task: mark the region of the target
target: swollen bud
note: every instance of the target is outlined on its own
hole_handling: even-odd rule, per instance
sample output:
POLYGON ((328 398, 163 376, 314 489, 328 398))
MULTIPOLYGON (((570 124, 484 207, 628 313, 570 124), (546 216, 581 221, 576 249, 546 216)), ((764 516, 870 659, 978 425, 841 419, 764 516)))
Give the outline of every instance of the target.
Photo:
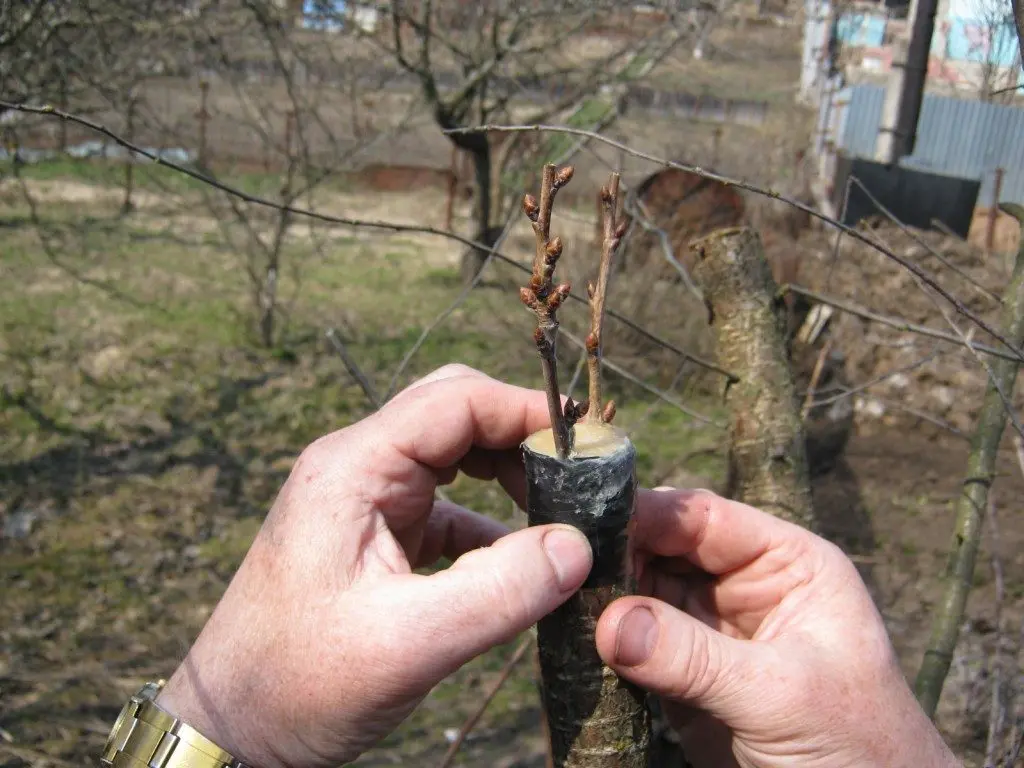
POLYGON ((616 413, 616 407, 614 401, 609 401, 604 407, 602 415, 602 421, 609 424, 613 419, 616 413))
POLYGON ((558 258, 561 254, 563 249, 563 245, 559 235, 546 243, 546 253, 549 258, 553 260, 558 258))
POLYGON ((526 306, 535 310, 538 304, 538 300, 535 292, 529 288, 523 286, 520 290, 520 299, 526 306))
POLYGON ((587 352, 593 355, 597 353, 600 345, 597 335, 592 332, 586 336, 585 344, 587 352))
POLYGON ((539 206, 535 197, 530 194, 525 194, 523 201, 523 208, 524 212, 529 219, 533 221, 536 221, 539 211, 539 206))
POLYGON ((567 283, 564 283, 557 286, 548 298, 547 303, 548 308, 553 311, 557 309, 564 301, 568 296, 571 290, 571 286, 567 283))
POLYGON ((625 234, 628 227, 626 222, 621 222, 616 229, 614 235, 616 239, 621 239, 625 234))
POLYGON ((559 170, 556 175, 554 183, 556 188, 564 186, 573 178, 574 172, 574 166, 566 166, 559 170))

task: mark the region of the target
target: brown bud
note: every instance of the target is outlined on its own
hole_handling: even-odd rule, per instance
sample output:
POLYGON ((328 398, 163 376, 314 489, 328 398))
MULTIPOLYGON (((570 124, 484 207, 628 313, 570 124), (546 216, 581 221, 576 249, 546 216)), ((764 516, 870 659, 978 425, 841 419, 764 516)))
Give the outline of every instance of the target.
POLYGON ((616 407, 614 401, 609 401, 604 407, 602 415, 602 421, 609 424, 614 418, 616 411, 616 407))
POLYGON ((585 344, 587 351, 592 355, 598 352, 600 344, 599 339, 595 333, 591 332, 586 336, 585 344))
POLYGON ((611 192, 607 186, 602 186, 600 190, 600 199, 602 203, 608 205, 611 201, 611 192))
POLYGON ((538 327, 535 330, 533 336, 534 341, 537 346, 542 349, 546 346, 547 341, 542 329, 538 327))
POLYGON ((525 194, 523 200, 523 211, 530 220, 536 221, 539 213, 539 206, 535 197, 530 194, 525 194))
POLYGON ((582 416, 586 415, 589 410, 589 400, 585 400, 577 404, 576 409, 579 418, 582 418, 582 416))
POLYGON ((536 311, 539 307, 539 303, 538 298, 535 292, 529 288, 525 287, 520 288, 520 300, 528 307, 536 311))
POLYGON ((554 260, 558 258, 561 254, 563 249, 563 245, 560 237, 556 236, 546 244, 546 253, 549 259, 554 260))
POLYGON ((564 186, 570 182, 574 174, 574 166, 565 166, 557 172, 554 182, 556 188, 564 186))
POLYGON ((571 286, 567 283, 563 283, 556 287, 555 289, 548 298, 547 303, 549 309, 553 311, 557 309, 565 300, 568 296, 571 290, 571 286))
POLYGON ((588 297, 592 299, 596 293, 596 289, 593 283, 588 282, 587 287, 587 291, 588 297))
POLYGON ((625 234, 628 227, 627 222, 622 222, 616 227, 614 235, 616 239, 621 239, 625 234))

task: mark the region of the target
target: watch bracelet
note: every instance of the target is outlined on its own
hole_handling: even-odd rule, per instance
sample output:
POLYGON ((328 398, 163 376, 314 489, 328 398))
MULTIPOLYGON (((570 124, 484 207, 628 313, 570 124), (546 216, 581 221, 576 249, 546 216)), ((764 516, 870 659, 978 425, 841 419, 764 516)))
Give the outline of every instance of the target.
POLYGON ((250 768, 217 745, 192 727, 159 708, 151 698, 140 701, 134 711, 129 714, 130 726, 127 722, 120 727, 123 732, 105 753, 103 763, 114 768, 250 768))

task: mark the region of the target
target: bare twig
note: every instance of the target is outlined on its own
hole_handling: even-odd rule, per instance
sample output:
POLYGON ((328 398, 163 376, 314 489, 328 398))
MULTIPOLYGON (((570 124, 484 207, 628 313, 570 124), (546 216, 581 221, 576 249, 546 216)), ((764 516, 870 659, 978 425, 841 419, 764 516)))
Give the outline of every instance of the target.
POLYGON ((816 388, 824 368, 824 364, 832 347, 835 338, 831 336, 822 347, 816 360, 804 399, 801 411, 801 419, 805 421, 812 407, 816 388))
POLYGON ((585 341, 588 356, 589 391, 587 420, 593 422, 610 422, 614 416, 616 406, 610 400, 606 406, 602 404, 601 378, 602 332, 612 259, 620 243, 626 226, 617 222, 619 181, 619 173, 612 173, 606 186, 601 189, 603 228, 603 241, 597 283, 588 285, 591 313, 591 330, 585 341))
POLYGON ((856 185, 876 208, 917 244, 928 252, 947 268, 962 278, 969 284, 990 299, 998 303, 1001 299, 991 291, 953 263, 929 244, 902 221, 874 195, 866 187, 856 176, 850 176, 848 182, 856 185))
POLYGON ((334 348, 346 369, 362 390, 373 407, 378 410, 381 406, 382 402, 372 383, 365 375, 349 352, 334 328, 327 329, 325 335, 334 348))
POLYGON ((538 321, 534 338, 541 360, 555 445, 559 458, 567 458, 572 447, 569 421, 577 418, 573 403, 568 401, 563 412, 557 377, 557 364, 556 351, 558 327, 557 310, 569 293, 570 286, 564 283, 556 286, 553 281, 554 270, 563 249, 560 237, 550 238, 550 221, 554 200, 559 189, 571 180, 573 173, 572 165, 559 170, 551 163, 544 165, 539 201, 528 193, 523 200, 523 209, 534 230, 536 245, 531 279, 528 285, 520 289, 520 297, 524 304, 533 311, 538 321))
POLYGON ((500 671, 498 676, 479 703, 477 707, 464 722, 455 738, 437 768, 449 768, 452 764, 457 753, 465 739, 475 726, 490 703, 510 676, 514 668, 523 658, 533 643, 534 637, 532 632, 520 642, 513 654, 506 662, 500 671))
MULTIPOLYGON (((602 355, 601 366, 610 370, 697 421, 725 430, 725 425, 688 407, 670 394, 644 381, 622 366, 602 355)), ((586 342, 565 329, 561 329, 560 335, 586 353, 586 342)))
MULTIPOLYGON (((392 376, 386 395, 384 400, 390 400, 397 391, 401 376, 408 366, 412 359, 428 338, 454 311, 466 301, 471 293, 479 284, 482 280, 487 268, 493 259, 500 255, 492 248, 470 282, 464 286, 458 295, 447 308, 440 313, 429 325, 425 327, 416 341, 403 357, 392 376)), ((495 244, 495 248, 499 247, 507 237, 511 227, 512 221, 510 216, 495 244)))
POLYGON ((834 219, 812 207, 795 199, 773 190, 719 174, 700 167, 671 161, 632 148, 622 143, 593 132, 566 126, 548 125, 502 125, 489 124, 468 128, 445 130, 448 135, 481 132, 555 132, 588 137, 636 157, 669 168, 685 171, 727 185, 779 200, 839 229, 851 237, 865 244, 899 264, 921 279, 954 307, 956 311, 976 324, 994 338, 1004 344, 1017 360, 1024 361, 1024 350, 1014 344, 1001 332, 970 309, 959 299, 940 285, 934 276, 915 263, 896 253, 864 232, 834 219))
MULTIPOLYGON (((896 330, 912 333, 944 341, 963 347, 967 346, 961 338, 954 334, 913 323, 902 319, 880 314, 843 299, 824 295, 803 287, 792 284, 787 284, 780 287, 780 294, 791 292, 807 297, 817 302, 831 306, 867 320, 891 327, 896 330)), ((972 344, 975 350, 1007 360, 1018 360, 1015 355, 995 348, 978 344, 972 344)))
MULTIPOLYGON (((835 395, 813 400, 810 407, 820 407, 831 404, 864 391, 900 374, 912 371, 926 364, 941 354, 939 350, 933 349, 930 353, 906 365, 891 369, 869 380, 855 386, 844 388, 835 395)), ((809 388, 807 394, 813 394, 809 388)))

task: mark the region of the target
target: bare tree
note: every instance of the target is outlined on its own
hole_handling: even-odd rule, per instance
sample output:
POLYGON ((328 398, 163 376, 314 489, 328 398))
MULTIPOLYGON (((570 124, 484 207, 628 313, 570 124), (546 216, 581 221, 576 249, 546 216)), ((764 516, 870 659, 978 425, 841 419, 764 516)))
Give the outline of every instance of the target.
POLYGON ((1021 60, 1015 30, 1013 11, 1006 3, 998 0, 973 0, 974 16, 978 23, 968 28, 969 56, 978 63, 977 77, 973 79, 972 86, 976 89, 979 100, 988 102, 993 101, 1012 102, 1021 71, 1021 60))
MULTIPOLYGON (((590 34, 608 16, 628 14, 619 4, 582 2, 577 0, 536 0, 527 4, 507 1, 465 4, 454 0, 397 1, 390 3, 382 30, 368 38, 406 73, 413 76, 437 126, 447 131, 523 115, 530 123, 567 116, 580 127, 603 127, 613 120, 619 109, 614 88, 645 75, 692 30, 692 23, 672 10, 675 4, 664 4, 659 20, 618 41, 590 34)), ((471 157, 474 181, 474 240, 492 247, 524 188, 534 181, 530 176, 543 161, 557 157, 556 143, 523 136, 505 136, 498 141, 486 132, 448 134, 453 144, 471 157)), ((468 250, 463 259, 464 275, 470 280, 482 264, 486 252, 468 250)))

